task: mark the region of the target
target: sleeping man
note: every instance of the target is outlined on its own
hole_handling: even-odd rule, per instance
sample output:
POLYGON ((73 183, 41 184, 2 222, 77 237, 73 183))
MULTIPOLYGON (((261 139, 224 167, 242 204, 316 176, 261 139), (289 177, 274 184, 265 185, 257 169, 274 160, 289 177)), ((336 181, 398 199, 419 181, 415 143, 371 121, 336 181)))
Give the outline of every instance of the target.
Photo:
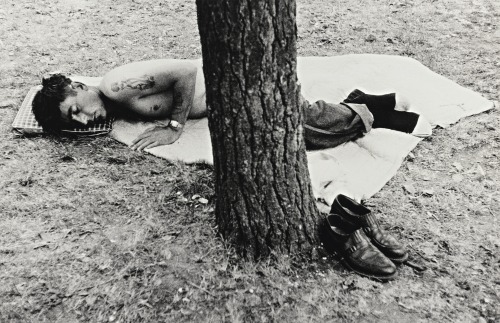
MULTIPOLYGON (((203 70, 190 60, 161 59, 157 60, 135 62, 115 68, 104 75, 98 86, 92 86, 77 82, 61 74, 55 74, 43 79, 42 88, 34 97, 32 108, 35 117, 45 131, 55 132, 80 126, 89 126, 103 121, 109 116, 155 120, 170 120, 147 130, 136 138, 131 145, 132 149, 140 150, 173 143, 180 137, 187 119, 204 117, 207 113, 203 70)), ((327 103, 321 100, 311 103, 302 98, 301 102, 304 115, 305 142, 308 148, 330 148, 362 136, 373 128, 386 128, 422 136, 430 135, 430 125, 416 113, 405 111, 395 94, 370 95, 354 89, 344 101, 338 104, 327 103)))

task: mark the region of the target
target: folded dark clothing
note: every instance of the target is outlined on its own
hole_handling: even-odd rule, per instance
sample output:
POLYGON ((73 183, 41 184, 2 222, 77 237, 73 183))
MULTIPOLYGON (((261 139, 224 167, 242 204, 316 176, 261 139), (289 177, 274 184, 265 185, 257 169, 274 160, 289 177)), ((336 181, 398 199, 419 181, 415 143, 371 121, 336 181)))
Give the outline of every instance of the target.
POLYGON ((403 111, 398 111, 395 110, 391 111, 381 111, 371 112, 374 116, 373 128, 385 128, 402 132, 408 133, 412 133, 416 126, 420 115, 416 113, 403 111))
POLYGON ((367 94, 358 89, 354 89, 343 102, 350 103, 365 104, 374 117, 372 128, 385 128, 408 133, 412 133, 419 119, 419 115, 413 112, 399 111, 394 110, 396 104, 395 93, 380 95, 367 94))
POLYGON ((354 89, 348 96, 344 101, 346 103, 350 103, 365 104, 370 111, 377 109, 378 110, 382 110, 391 111, 395 109, 396 103, 395 93, 384 94, 382 95, 377 95, 367 94, 362 91, 358 89, 354 89))

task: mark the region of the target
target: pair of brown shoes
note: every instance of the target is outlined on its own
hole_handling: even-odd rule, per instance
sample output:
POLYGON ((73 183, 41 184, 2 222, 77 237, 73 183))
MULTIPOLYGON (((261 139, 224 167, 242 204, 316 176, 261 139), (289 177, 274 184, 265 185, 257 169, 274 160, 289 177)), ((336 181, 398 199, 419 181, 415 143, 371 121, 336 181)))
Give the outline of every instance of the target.
POLYGON ((340 194, 335 199, 332 205, 330 213, 326 219, 323 242, 327 250, 335 252, 341 255, 343 264, 353 271, 361 275, 381 280, 388 280, 393 279, 396 275, 396 264, 402 263, 408 258, 408 254, 405 248, 393 237, 386 232, 380 225, 378 221, 369 209, 350 198, 344 195, 340 194))

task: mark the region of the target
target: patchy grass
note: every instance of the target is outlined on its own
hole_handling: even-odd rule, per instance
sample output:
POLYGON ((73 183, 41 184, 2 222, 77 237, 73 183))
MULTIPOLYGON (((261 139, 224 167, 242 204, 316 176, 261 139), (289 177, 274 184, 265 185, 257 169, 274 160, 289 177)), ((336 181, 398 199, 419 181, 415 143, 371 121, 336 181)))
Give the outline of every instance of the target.
MULTIPOLYGON (((137 153, 106 137, 80 138, 22 137, 11 132, 10 125, 25 94, 46 73, 54 70, 97 77, 114 66, 132 61, 160 57, 191 58, 201 57, 194 1, 155 1, 67 0, 51 1, 5 0, 0 7, 1 60, 0 99, 0 190, 0 321, 100 322, 163 321, 275 321, 318 322, 328 320, 398 322, 402 321, 495 322, 500 320, 499 304, 500 284, 498 218, 500 211, 499 178, 500 115, 497 110, 470 117, 449 128, 436 130, 432 138, 422 141, 397 174, 369 203, 393 233, 409 246, 413 259, 429 268, 423 274, 401 266, 398 280, 384 284, 353 275, 334 260, 299 265, 280 255, 261 263, 242 263, 216 234, 213 210, 213 187, 210 166, 188 166, 137 153), (416 189, 410 194, 402 189, 409 184, 416 189)), ((313 56, 358 53, 380 53, 414 57, 438 73, 498 101, 500 56, 499 3, 493 0, 363 1, 298 0, 299 56, 313 56)))

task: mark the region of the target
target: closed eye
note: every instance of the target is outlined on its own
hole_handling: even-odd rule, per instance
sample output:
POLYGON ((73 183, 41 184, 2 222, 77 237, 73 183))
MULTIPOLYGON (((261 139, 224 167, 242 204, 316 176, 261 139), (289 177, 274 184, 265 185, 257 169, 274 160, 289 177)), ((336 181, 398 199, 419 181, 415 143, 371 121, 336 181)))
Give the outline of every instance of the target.
POLYGON ((71 84, 72 88, 75 89, 84 89, 84 84, 82 83, 75 82, 71 84))

